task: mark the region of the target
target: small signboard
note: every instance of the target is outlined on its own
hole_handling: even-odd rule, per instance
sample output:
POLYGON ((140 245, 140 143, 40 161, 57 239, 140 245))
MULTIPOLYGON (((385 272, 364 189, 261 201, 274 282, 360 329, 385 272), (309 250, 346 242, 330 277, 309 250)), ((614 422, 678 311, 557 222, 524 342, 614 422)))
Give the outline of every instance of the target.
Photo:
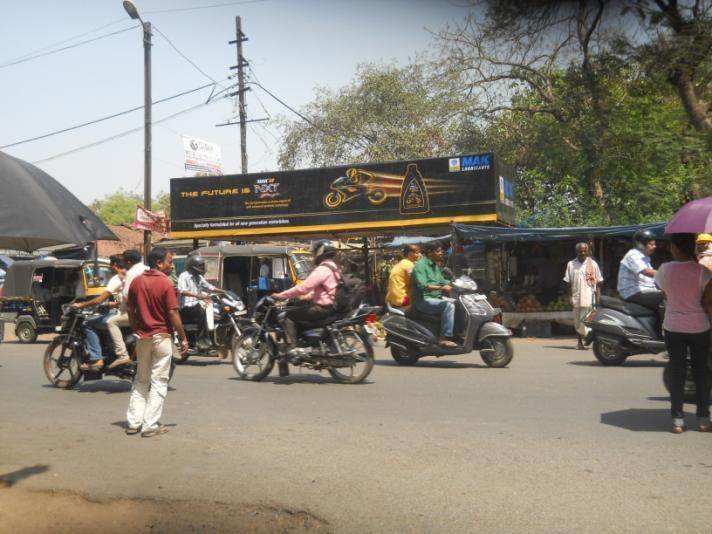
POLYGON ((222 174, 222 165, 221 149, 219 145, 193 137, 187 136, 183 136, 183 144, 185 156, 185 176, 196 176, 217 175, 222 174))
POLYGON ((171 180, 171 235, 175 238, 219 237, 261 235, 306 234, 370 231, 446 225, 451 222, 472 223, 495 222, 515 224, 513 173, 495 154, 485 153, 455 157, 344 166, 325 168, 192 178, 175 178, 171 180))

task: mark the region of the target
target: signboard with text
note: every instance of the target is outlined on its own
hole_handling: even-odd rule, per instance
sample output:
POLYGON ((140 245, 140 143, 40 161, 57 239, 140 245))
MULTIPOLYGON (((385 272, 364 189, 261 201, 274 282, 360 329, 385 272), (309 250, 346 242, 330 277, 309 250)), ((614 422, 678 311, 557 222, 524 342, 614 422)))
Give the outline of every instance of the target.
POLYGON ((233 236, 367 232, 378 230, 437 226, 457 222, 496 222, 511 224, 515 223, 513 174, 493 153, 453 157, 322 168, 194 178, 175 178, 171 180, 171 236, 176 237, 228 237, 233 236))
POLYGON ((193 137, 187 136, 183 136, 183 143, 185 158, 185 176, 198 176, 217 175, 222 174, 222 165, 221 149, 219 145, 193 137))

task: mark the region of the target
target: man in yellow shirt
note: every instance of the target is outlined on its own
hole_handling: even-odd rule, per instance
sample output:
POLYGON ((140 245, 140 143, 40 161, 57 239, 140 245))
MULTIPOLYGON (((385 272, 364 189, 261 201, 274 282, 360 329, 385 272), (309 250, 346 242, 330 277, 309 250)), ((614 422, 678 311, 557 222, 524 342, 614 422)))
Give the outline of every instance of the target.
POLYGON ((404 258, 392 268, 389 276, 388 291, 385 299, 393 306, 400 307, 409 307, 411 303, 411 292, 410 288, 411 276, 415 263, 420 259, 421 255, 420 247, 416 245, 406 245, 403 250, 404 258))

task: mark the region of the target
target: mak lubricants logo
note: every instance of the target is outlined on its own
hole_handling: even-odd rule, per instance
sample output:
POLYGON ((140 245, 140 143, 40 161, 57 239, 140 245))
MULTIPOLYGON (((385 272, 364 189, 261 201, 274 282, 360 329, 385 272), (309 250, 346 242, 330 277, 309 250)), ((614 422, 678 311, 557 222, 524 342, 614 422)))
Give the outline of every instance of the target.
POLYGON ((449 172, 456 172, 480 170, 488 170, 491 166, 491 154, 482 154, 478 155, 465 156, 458 158, 449 158, 449 172))

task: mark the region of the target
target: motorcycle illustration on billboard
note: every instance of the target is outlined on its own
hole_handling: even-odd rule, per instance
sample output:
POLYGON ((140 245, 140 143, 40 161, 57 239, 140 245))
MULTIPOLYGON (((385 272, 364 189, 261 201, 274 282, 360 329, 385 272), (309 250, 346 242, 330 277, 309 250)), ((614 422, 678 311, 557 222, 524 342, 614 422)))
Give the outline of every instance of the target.
MULTIPOLYGON (((325 206, 332 209, 336 208, 358 197, 365 196, 371 204, 378 206, 382 204, 386 201, 393 186, 388 184, 389 180, 374 173, 355 168, 351 168, 346 171, 346 176, 342 176, 333 181, 330 186, 331 191, 326 194, 323 200, 325 206)), ((400 185, 396 186, 399 190, 400 185)))

